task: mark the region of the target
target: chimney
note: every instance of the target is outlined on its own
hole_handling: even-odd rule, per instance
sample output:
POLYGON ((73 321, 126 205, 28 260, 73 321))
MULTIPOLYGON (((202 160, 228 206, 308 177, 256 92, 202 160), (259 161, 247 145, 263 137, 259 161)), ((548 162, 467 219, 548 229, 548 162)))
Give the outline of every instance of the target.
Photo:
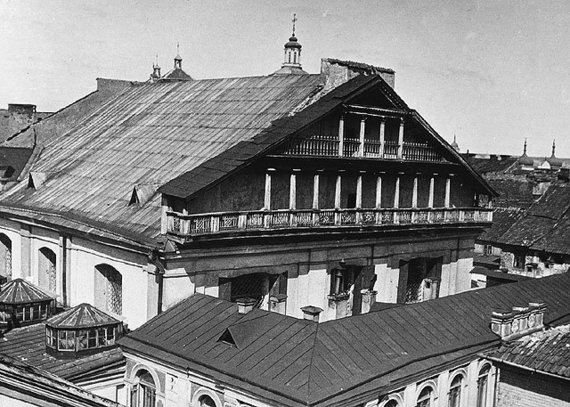
POLYGON ((324 310, 320 308, 315 306, 304 306, 306 307, 301 307, 301 309, 303 313, 304 319, 307 320, 319 323, 319 315, 324 310))
POLYGON ((514 306, 511 311, 493 311, 491 321, 491 328, 494 333, 500 336, 502 340, 509 340, 518 338, 532 333, 541 330, 544 326, 543 322, 546 309, 546 305, 541 302, 530 302, 528 306, 514 306))
POLYGON ((240 298, 235 301, 238 305, 238 313, 241 314, 246 314, 250 312, 254 309, 257 302, 258 301, 252 298, 247 297, 245 298, 240 298))
POLYGON ((395 73, 392 69, 384 68, 358 62, 337 60, 338 59, 323 58, 321 61, 321 74, 325 79, 325 83, 323 91, 327 92, 337 87, 355 77, 359 75, 378 75, 387 82, 390 87, 395 88, 395 73))

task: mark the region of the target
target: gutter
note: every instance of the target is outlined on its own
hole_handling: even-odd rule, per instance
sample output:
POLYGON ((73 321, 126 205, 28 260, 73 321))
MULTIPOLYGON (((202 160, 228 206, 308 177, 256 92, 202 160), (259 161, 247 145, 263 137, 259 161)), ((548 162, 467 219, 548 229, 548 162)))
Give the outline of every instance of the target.
POLYGON ((481 356, 487 359, 496 363, 504 364, 509 366, 518 368, 529 372, 534 373, 545 375, 551 377, 557 378, 566 381, 570 381, 570 378, 539 370, 525 366, 517 364, 516 363, 500 359, 500 358, 483 355, 481 356))

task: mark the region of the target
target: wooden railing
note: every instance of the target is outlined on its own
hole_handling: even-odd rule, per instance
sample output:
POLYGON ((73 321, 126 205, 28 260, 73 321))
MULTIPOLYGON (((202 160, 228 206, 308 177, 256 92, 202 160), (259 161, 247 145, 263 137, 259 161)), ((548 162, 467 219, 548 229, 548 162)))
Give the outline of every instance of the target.
POLYGON ((383 143, 376 139, 365 139, 362 147, 359 139, 346 138, 343 140, 342 151, 339 155, 340 143, 339 138, 332 136, 315 136, 310 138, 292 138, 288 143, 284 151, 285 155, 317 156, 328 157, 362 157, 373 158, 396 159, 415 161, 424 161, 439 162, 444 161, 442 156, 426 143, 421 143, 403 142, 401 149, 397 141, 386 141, 383 143))
POLYGON ((217 233, 262 230, 286 229, 327 228, 341 226, 371 227, 401 225, 422 225, 459 223, 463 224, 474 223, 487 223, 492 222, 492 209, 480 208, 470 208, 396 209, 389 208, 385 209, 363 209, 279 210, 217 213, 188 215, 175 212, 167 212, 167 231, 172 234, 183 236, 192 236, 217 233))

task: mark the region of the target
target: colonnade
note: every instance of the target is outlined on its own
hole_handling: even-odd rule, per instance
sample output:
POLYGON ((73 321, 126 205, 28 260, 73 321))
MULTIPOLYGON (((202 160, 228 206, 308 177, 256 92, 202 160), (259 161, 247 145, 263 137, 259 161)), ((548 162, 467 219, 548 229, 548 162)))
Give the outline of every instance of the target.
MULTIPOLYGON (((302 169, 294 169, 290 171, 289 188, 289 210, 297 210, 297 177, 302 169)), ((271 210, 271 192, 273 175, 277 170, 269 167, 266 171, 265 179, 264 210, 271 210)), ((313 190, 312 209, 319 210, 319 203, 320 179, 324 170, 317 170, 313 176, 313 190)), ((338 170, 336 176, 334 200, 334 209, 341 209, 341 195, 344 170, 338 170)), ((363 177, 367 171, 359 171, 356 179, 355 202, 356 209, 362 209, 363 183, 363 177)), ((382 208, 382 185, 385 172, 378 172, 376 176, 375 208, 378 209, 382 208)), ((401 189, 400 180, 404 173, 398 172, 396 178, 393 200, 393 208, 399 208, 399 204, 401 189)), ((411 208, 418 208, 418 181, 421 173, 415 173, 413 179, 411 208)), ((435 178, 440 174, 436 173, 432 173, 430 178, 428 198, 428 208, 434 208, 435 178)), ((454 174, 448 174, 446 177, 444 203, 444 208, 450 208, 451 180, 454 174)))

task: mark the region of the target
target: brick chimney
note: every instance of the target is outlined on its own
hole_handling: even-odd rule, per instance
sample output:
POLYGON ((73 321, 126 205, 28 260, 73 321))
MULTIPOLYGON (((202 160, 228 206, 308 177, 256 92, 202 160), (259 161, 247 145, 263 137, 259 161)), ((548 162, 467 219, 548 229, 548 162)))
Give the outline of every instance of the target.
POLYGON ((319 322, 319 319, 320 313, 324 310, 320 308, 315 306, 304 306, 306 307, 301 307, 301 309, 303 313, 304 319, 307 320, 315 322, 319 322))
POLYGON ((526 306, 514 306, 511 311, 493 311, 491 321, 491 328, 494 333, 500 336, 502 340, 509 340, 518 338, 543 329, 544 325, 543 321, 546 309, 546 305, 541 302, 531 302, 526 306))
POLYGON ((247 298, 240 298, 235 301, 238 305, 238 313, 241 314, 246 314, 250 312, 254 309, 257 302, 255 299, 246 297, 247 298))
POLYGON ((378 75, 381 77, 393 88, 395 87, 395 73, 392 69, 379 67, 362 63, 350 61, 344 61, 336 59, 326 58, 321 59, 321 74, 325 79, 325 83, 323 91, 325 93, 332 89, 337 87, 355 77, 359 75, 378 75))

